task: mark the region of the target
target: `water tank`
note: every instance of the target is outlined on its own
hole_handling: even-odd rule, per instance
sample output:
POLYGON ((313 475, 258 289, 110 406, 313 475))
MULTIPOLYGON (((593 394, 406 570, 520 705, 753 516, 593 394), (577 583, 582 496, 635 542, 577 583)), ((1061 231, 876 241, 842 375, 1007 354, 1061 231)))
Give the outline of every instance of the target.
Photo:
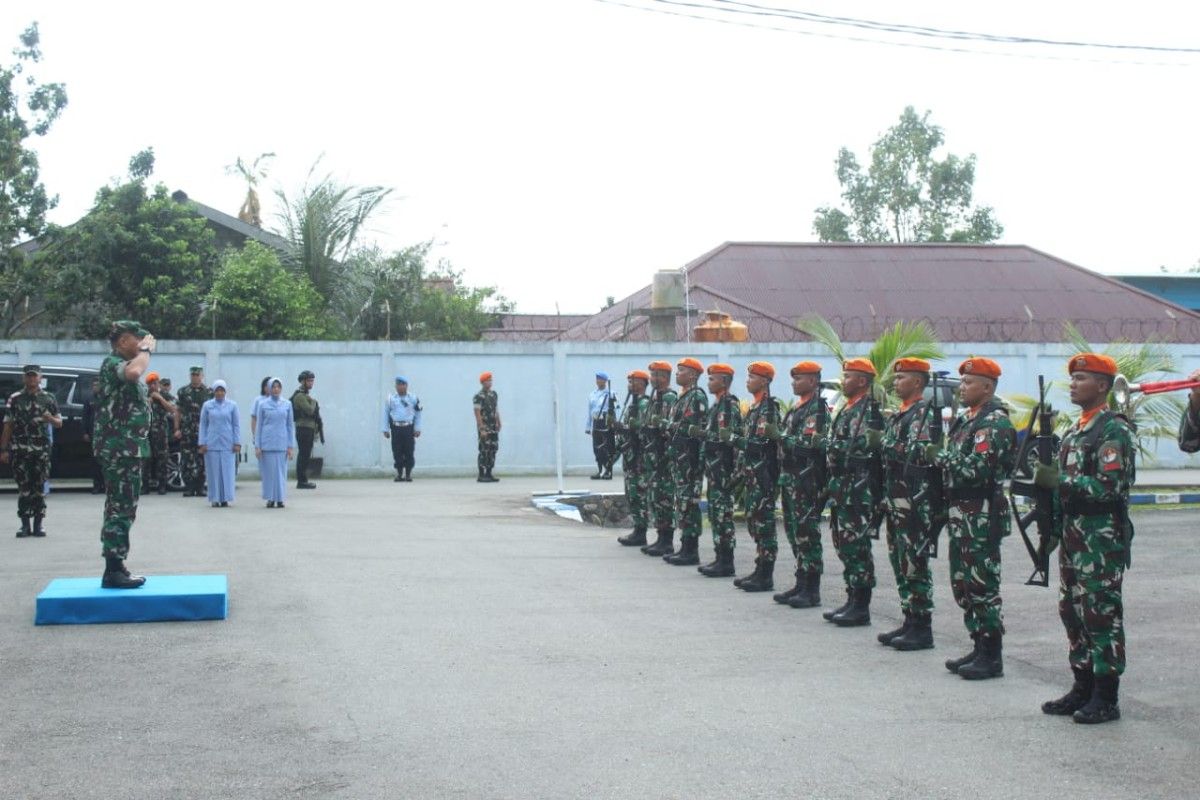
POLYGON ((684 274, 678 270, 660 270, 653 275, 651 302, 651 308, 657 309, 680 308, 684 306, 685 293, 684 288, 684 274))
POLYGON ((698 342, 749 342, 748 328, 745 324, 732 320, 729 314, 714 310, 703 312, 706 318, 694 328, 694 339, 698 342))

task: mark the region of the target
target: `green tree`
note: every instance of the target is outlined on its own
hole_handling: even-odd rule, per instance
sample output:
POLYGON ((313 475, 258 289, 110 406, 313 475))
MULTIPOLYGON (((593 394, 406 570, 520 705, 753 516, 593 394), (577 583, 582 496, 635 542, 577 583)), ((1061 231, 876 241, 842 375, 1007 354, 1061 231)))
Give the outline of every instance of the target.
POLYGON ((944 143, 943 130, 930 122, 930 111, 918 116, 911 105, 904 110, 897 125, 889 129, 871 148, 870 163, 865 172, 853 152, 843 147, 837 157, 837 174, 846 208, 818 207, 812 228, 822 241, 901 242, 993 242, 1004 233, 991 207, 972 207, 976 159, 973 154, 963 159, 950 153, 940 160, 934 154, 944 143))
POLYGON ((228 249, 224 253, 205 306, 205 316, 212 336, 216 338, 256 340, 285 339, 317 339, 338 338, 332 322, 322 311, 323 301, 306 277, 287 270, 274 250, 250 240, 240 250, 228 249))
POLYGON ((41 60, 39 26, 34 22, 19 36, 20 46, 13 51, 16 61, 8 66, 0 66, 0 298, 2 302, 0 318, 5 336, 11 336, 32 318, 44 312, 41 308, 31 311, 30 297, 38 293, 45 278, 15 246, 20 240, 39 237, 46 228, 46 214, 57 204, 57 198, 48 195, 41 181, 38 156, 27 144, 31 136, 44 136, 67 105, 67 93, 62 83, 41 83, 25 69, 41 60))

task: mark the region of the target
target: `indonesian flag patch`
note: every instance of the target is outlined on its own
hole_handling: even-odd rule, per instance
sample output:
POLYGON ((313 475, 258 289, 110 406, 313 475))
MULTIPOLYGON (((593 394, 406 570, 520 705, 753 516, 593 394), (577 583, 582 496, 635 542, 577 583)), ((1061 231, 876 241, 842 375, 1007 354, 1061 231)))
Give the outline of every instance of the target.
POLYGON ((817 417, 815 416, 810 416, 806 418, 804 425, 804 435, 810 435, 816 433, 817 417))
POLYGON ((1108 445, 1101 449, 1100 458, 1103 471, 1111 471, 1118 470, 1122 467, 1118 449, 1114 446, 1108 445))
POLYGON ((988 452, 990 448, 986 431, 982 431, 975 432, 974 439, 974 451, 977 453, 981 453, 988 452))

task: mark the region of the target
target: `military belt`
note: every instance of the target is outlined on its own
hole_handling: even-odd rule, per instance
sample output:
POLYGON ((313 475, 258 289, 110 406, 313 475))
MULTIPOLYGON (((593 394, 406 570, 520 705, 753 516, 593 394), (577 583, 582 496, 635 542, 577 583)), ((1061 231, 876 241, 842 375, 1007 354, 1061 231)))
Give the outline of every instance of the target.
POLYGON ((953 502, 977 500, 988 500, 992 498, 995 490, 991 487, 957 487, 946 490, 948 499, 953 502))

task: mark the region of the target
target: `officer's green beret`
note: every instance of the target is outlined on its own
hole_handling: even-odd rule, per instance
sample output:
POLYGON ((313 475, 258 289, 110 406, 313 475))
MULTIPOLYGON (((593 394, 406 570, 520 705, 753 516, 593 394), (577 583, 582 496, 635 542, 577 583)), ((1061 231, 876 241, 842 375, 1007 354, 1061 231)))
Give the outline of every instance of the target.
POLYGON ((193 365, 189 369, 190 374, 203 374, 203 366, 193 365))
POLYGON ((141 326, 139 322, 132 320, 117 320, 112 323, 109 333, 109 338, 114 339, 125 333, 131 333, 139 337, 147 336, 149 332, 141 326))
POLYGON ((39 365, 32 364, 28 364, 23 366, 23 374, 28 375, 34 374, 39 375, 41 374, 41 369, 39 365))

